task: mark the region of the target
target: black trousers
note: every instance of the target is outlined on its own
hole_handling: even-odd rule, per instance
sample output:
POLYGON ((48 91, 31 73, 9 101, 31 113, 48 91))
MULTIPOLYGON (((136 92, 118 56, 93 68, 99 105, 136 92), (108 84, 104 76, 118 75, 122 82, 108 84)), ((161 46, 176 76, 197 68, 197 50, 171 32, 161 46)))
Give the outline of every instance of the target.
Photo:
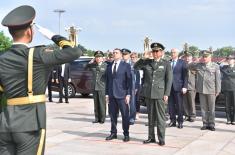
POLYGON ((49 79, 48 84, 48 97, 49 101, 52 101, 52 83, 51 79, 49 79))
POLYGON ((59 97, 60 99, 58 100, 62 101, 63 97, 63 88, 64 90, 65 95, 64 93, 65 102, 66 101, 68 101, 68 79, 66 79, 63 77, 61 77, 59 81, 60 90, 59 93, 59 97))
POLYGON ((0 132, 0 155, 42 155, 44 154, 45 142, 45 129, 43 129, 38 131, 22 132, 0 132))
POLYGON ((119 110, 120 110, 122 117, 122 126, 124 133, 123 131, 124 136, 129 136, 129 108, 128 104, 125 103, 125 99, 119 99, 111 97, 109 99, 109 109, 111 121, 111 133, 116 134, 117 134, 117 119, 119 110))
POLYGON ((235 122, 235 91, 225 91, 224 93, 225 97, 226 107, 226 111, 227 121, 230 122, 235 122))

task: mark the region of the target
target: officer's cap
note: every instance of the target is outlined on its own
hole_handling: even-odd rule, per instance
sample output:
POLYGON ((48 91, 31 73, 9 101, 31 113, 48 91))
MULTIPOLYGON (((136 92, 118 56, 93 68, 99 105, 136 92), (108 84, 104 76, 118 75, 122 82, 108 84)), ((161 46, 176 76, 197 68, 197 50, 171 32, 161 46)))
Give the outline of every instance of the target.
POLYGON ((194 55, 190 52, 186 52, 185 51, 184 56, 192 56, 194 55))
POLYGON ((122 49, 121 50, 122 54, 125 55, 130 54, 132 52, 128 49, 124 48, 122 49))
POLYGON ((227 59, 235 59, 235 56, 233 55, 229 55, 228 54, 227 59))
POLYGON ((151 46, 150 46, 153 51, 162 50, 166 49, 165 48, 161 43, 154 42, 156 43, 152 43, 151 46))
POLYGON ((27 5, 23 5, 23 6, 18 7, 14 9, 6 15, 2 21, 2 25, 12 29, 20 29, 27 28, 32 22, 35 17, 35 9, 32 7, 27 5))
POLYGON ((104 55, 105 54, 101 51, 97 51, 94 53, 94 57, 103 57, 104 55))
POLYGON ((212 55, 212 52, 207 50, 203 50, 202 52, 201 50, 203 57, 207 57, 212 55))

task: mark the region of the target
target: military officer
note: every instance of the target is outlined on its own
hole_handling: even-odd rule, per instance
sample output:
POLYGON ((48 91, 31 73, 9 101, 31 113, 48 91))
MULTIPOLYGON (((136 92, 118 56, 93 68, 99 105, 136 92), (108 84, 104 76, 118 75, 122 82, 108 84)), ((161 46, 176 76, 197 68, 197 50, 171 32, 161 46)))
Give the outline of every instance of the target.
POLYGON ((221 85, 221 89, 225 96, 226 108, 227 124, 230 124, 235 125, 235 69, 234 62, 235 56, 233 55, 229 55, 227 58, 228 65, 224 65, 221 69, 222 79, 221 85))
POLYGON ((50 31, 38 25, 38 30, 45 36, 53 41, 63 49, 51 52, 46 52, 46 48, 43 46, 32 47, 30 48, 28 44, 31 42, 34 36, 33 20, 35 17, 35 11, 33 7, 26 5, 24 5, 16 8, 6 15, 2 21, 2 25, 7 26, 11 35, 13 38, 13 43, 12 47, 0 56, 0 84, 7 98, 7 106, 2 107, 0 115, 0 155, 39 155, 44 154, 46 121, 45 92, 51 70, 57 64, 61 64, 72 61, 78 58, 82 53, 79 48, 73 48, 71 42, 59 35, 55 35, 50 31))
POLYGON ((158 43, 153 43, 151 44, 152 54, 154 59, 149 59, 145 55, 145 59, 142 59, 138 60, 134 66, 134 68, 139 70, 142 69, 144 73, 144 80, 142 90, 143 88, 143 95, 147 104, 148 116, 148 139, 144 141, 144 144, 156 142, 155 137, 154 127, 156 122, 157 129, 157 133, 160 146, 165 145, 165 130, 166 126, 165 117, 165 105, 168 101, 168 97, 170 94, 172 82, 172 78, 173 78, 171 66, 169 62, 163 59, 162 58, 162 52, 165 48, 162 44, 158 43))
POLYGON ((201 129, 201 130, 205 130, 207 129, 213 131, 215 131, 215 102, 216 96, 220 94, 221 88, 221 83, 220 70, 219 65, 211 61, 212 53, 212 52, 204 50, 203 52, 202 50, 203 57, 201 62, 195 65, 192 65, 190 68, 196 71, 196 77, 197 75, 196 84, 196 92, 200 93, 199 94, 199 97, 201 109, 203 125, 201 129))
POLYGON ((93 93, 94 105, 95 121, 94 119, 93 123, 99 123, 103 124, 105 122, 106 112, 105 92, 105 74, 107 65, 108 64, 104 62, 104 53, 101 51, 96 51, 94 54, 94 62, 89 63, 87 66, 93 73, 93 93))

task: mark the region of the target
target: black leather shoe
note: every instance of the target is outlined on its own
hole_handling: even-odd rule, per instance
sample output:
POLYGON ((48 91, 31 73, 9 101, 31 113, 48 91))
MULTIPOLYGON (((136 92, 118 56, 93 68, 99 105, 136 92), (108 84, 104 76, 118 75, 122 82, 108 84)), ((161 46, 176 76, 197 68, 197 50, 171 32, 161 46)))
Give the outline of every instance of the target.
POLYGON ((53 102, 53 100, 51 99, 49 99, 49 102, 53 102))
POLYGON ((209 128, 207 126, 203 126, 202 128, 201 126, 201 130, 207 130, 209 128))
POLYGON ((170 127, 176 127, 176 122, 171 122, 167 125, 170 127))
POLYGON ((69 101, 65 101, 65 103, 69 103, 69 101))
POLYGON ((94 121, 91 122, 93 123, 99 123, 99 121, 98 120, 94 120, 94 121))
POLYGON ((213 127, 209 127, 209 130, 214 131, 215 131, 215 128, 213 127))
POLYGON ((177 127, 180 129, 184 128, 183 127, 182 123, 179 123, 177 127))
POLYGON ((157 143, 161 146, 164 146, 165 144, 165 142, 163 141, 159 141, 159 143, 157 143))
POLYGON ((98 123, 102 124, 106 121, 101 121, 98 123))
POLYGON ((235 122, 231 122, 232 125, 235 125, 235 122))
POLYGON ((130 140, 129 136, 124 136, 124 137, 123 141, 126 142, 128 142, 130 140))
POLYGON ((117 139, 117 135, 116 134, 113 134, 109 135, 107 138, 106 136, 106 140, 108 140, 117 139))
POLYGON ((144 141, 143 140, 143 144, 154 143, 156 143, 156 140, 154 139, 148 138, 150 139, 148 139, 144 141))
POLYGON ((60 100, 56 103, 63 103, 63 100, 60 100))
POLYGON ((195 121, 194 118, 190 118, 189 121, 190 122, 194 122, 195 121))

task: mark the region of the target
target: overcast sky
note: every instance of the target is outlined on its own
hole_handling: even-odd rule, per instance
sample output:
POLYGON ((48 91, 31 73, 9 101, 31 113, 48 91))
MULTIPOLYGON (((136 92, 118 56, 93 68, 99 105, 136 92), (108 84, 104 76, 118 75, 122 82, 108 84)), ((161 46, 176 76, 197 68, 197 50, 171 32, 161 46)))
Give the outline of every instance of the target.
MULTIPOLYGON (((7 0, 1 1, 0 17, 1 21, 5 15, 11 10, 21 5, 32 5, 36 10, 36 17, 35 22, 47 28, 56 33, 59 33, 59 14, 52 11, 56 9, 63 9, 67 11, 61 15, 61 34, 67 37, 65 29, 72 25, 83 29, 78 36, 78 42, 87 48, 93 50, 101 50, 105 51, 116 48, 127 48, 133 51, 143 52, 143 40, 145 36, 149 36, 153 42, 159 42, 165 45, 167 49, 176 48, 182 49, 183 44, 187 42, 191 45, 197 46, 201 49, 207 49, 210 45, 214 49, 230 45, 235 47, 235 0, 55 0, 7 0)), ((37 31, 32 45, 49 44, 53 42, 46 39, 37 31)), ((9 36, 6 28, 0 25, 0 31, 2 30, 9 36)))

